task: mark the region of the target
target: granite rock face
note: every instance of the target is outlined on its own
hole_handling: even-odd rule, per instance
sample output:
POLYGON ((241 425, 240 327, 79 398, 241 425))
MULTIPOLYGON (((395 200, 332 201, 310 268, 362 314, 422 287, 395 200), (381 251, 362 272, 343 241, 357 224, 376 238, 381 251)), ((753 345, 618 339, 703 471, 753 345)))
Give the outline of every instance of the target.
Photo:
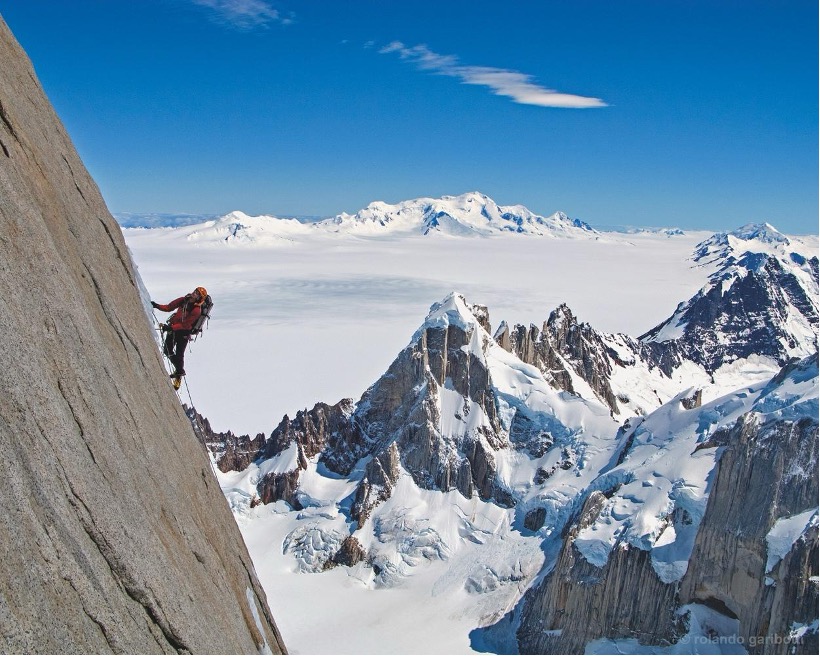
MULTIPOLYGON (((708 500, 700 520, 678 506, 669 518, 679 537, 691 526, 696 530, 683 575, 662 580, 653 549, 663 541, 648 535, 636 544, 622 531, 608 557, 595 562, 578 542, 597 521, 600 528, 614 520, 608 496, 617 495, 622 484, 612 477, 609 487, 590 491, 577 517, 570 522, 552 571, 525 596, 517 636, 520 653, 583 653, 590 641, 601 639, 637 639, 641 644, 669 646, 684 638, 693 608, 702 607, 726 621, 738 623, 735 636, 750 653, 816 653, 817 631, 809 630, 797 641, 794 627, 811 627, 818 614, 817 563, 818 534, 816 518, 792 536, 792 542, 775 558, 771 541, 779 522, 810 514, 818 509, 818 429, 816 391, 803 402, 794 393, 800 383, 804 390, 817 385, 817 356, 789 364, 762 389, 751 410, 742 414, 731 426, 703 433, 691 456, 696 458, 704 450, 713 450, 718 461, 709 475, 708 500)), ((704 429, 703 419, 717 420, 717 413, 737 407, 737 400, 719 401, 694 416, 704 429)), ((618 463, 629 462, 631 450, 638 449, 624 432, 625 445, 618 463)), ((686 506, 696 515, 697 503, 686 506)))
MULTIPOLYGON (((318 455, 320 463, 336 474, 347 476, 362 459, 367 459, 364 475, 357 488, 350 516, 361 525, 374 507, 389 497, 398 478, 400 463, 420 487, 445 491, 455 489, 469 499, 475 490, 482 499, 493 499, 502 504, 512 503, 508 492, 498 485, 493 451, 508 442, 497 414, 496 402, 482 348, 489 346, 489 319, 485 306, 463 306, 470 318, 467 322, 424 326, 373 386, 367 390, 356 405, 348 398, 332 406, 320 402, 310 410, 300 411, 292 421, 286 415, 256 455, 260 461, 278 458, 277 472, 266 475, 257 486, 260 498, 266 503, 283 499, 295 507, 301 506, 296 493, 300 473, 307 468, 308 460, 318 455), (440 412, 442 394, 459 399, 459 425, 451 431, 442 430, 440 412), (470 412, 483 419, 475 426, 468 429, 470 412)), ((229 465, 230 439, 212 434, 208 440, 221 468, 229 465)))
MULTIPOLYGON (((770 647, 765 653, 787 653, 776 648, 790 646, 775 637, 788 636, 793 623, 806 625, 817 619, 818 609, 817 585, 810 580, 817 575, 817 525, 797 540, 791 551, 771 571, 767 571, 767 536, 779 518, 794 516, 818 505, 817 421, 806 417, 794 422, 776 422, 760 425, 754 416, 747 415, 725 434, 717 436, 718 443, 724 444, 706 514, 699 530, 688 571, 682 582, 680 594, 684 602, 716 603, 740 620, 740 633, 747 645, 759 639, 770 647)), ((815 653, 810 644, 803 644, 802 653, 815 653)), ((764 649, 751 649, 751 653, 764 653, 764 649)))
POLYGON ((121 234, 41 88, 24 53, 0 19, 0 405, 0 586, 0 651, 38 653, 165 653, 285 651, 241 536, 211 470, 207 454, 197 440, 168 380, 138 292, 138 282, 121 234))
POLYGON ((618 364, 616 354, 606 345, 601 335, 587 323, 580 323, 566 304, 562 304, 551 313, 540 331, 534 324, 527 328, 522 325, 515 325, 511 331, 504 323, 496 333, 496 341, 505 349, 515 354, 524 362, 537 367, 556 388, 577 394, 572 380, 574 374, 588 384, 596 396, 614 412, 620 411, 610 381, 614 358, 618 364))
POLYGON ((444 325, 425 325, 391 365, 386 374, 362 396, 356 419, 365 434, 369 436, 371 452, 378 458, 383 454, 389 462, 388 450, 395 443, 402 464, 421 488, 445 490, 456 489, 469 499, 476 490, 481 499, 503 498, 503 491, 497 489, 492 451, 507 442, 498 417, 488 369, 482 355, 482 340, 489 337, 480 327, 483 320, 488 325, 486 307, 469 306, 474 323, 451 322, 444 325), (441 398, 444 393, 460 400, 465 429, 443 430, 440 416, 441 398), (476 410, 487 420, 473 430, 466 429, 469 414, 476 410))
POLYGON ((565 654, 584 653, 587 642, 600 637, 630 637, 654 643, 670 644, 675 636, 674 622, 676 586, 662 583, 653 571, 648 552, 632 548, 615 549, 605 567, 601 568, 587 562, 573 546, 579 531, 592 523, 603 509, 606 498, 602 492, 594 491, 588 497, 577 519, 568 530, 553 572, 525 605, 517 635, 520 653, 551 654, 565 654))

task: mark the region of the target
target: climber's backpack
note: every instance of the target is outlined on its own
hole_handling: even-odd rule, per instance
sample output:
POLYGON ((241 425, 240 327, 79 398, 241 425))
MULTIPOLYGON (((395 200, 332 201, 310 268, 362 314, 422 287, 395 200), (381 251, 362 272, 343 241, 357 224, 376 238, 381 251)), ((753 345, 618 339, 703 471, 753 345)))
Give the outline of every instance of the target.
POLYGON ((207 325, 213 305, 212 299, 210 295, 207 295, 201 306, 201 314, 195 321, 192 326, 192 334, 196 335, 200 334, 207 325))

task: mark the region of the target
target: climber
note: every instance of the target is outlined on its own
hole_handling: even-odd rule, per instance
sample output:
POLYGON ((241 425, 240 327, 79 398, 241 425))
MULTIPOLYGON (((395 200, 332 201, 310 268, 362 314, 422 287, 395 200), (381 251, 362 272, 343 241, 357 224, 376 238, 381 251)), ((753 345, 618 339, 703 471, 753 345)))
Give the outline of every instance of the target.
POLYGON ((198 331, 203 305, 209 298, 205 287, 197 287, 193 292, 164 305, 151 302, 152 307, 164 312, 176 311, 168 320, 166 324, 161 324, 161 328, 165 333, 164 352, 175 369, 169 376, 176 381, 180 381, 185 374, 184 367, 184 353, 192 334, 198 331))

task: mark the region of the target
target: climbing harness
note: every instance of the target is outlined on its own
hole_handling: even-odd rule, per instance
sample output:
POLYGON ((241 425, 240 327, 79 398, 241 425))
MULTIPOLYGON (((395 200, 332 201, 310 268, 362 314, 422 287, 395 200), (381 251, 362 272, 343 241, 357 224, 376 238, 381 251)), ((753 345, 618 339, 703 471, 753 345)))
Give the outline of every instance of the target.
MULTIPOLYGON (((195 425, 195 430, 199 432, 199 436, 203 441, 206 433, 199 419, 199 414, 196 410, 187 381, 185 377, 180 376, 172 378, 172 384, 179 398, 180 395, 179 390, 181 386, 181 382, 184 380, 189 403, 190 405, 186 406, 186 414, 191 422, 195 425)), ((172 368, 174 366, 169 357, 165 349, 164 341, 161 336, 160 342, 161 344, 161 351, 165 359, 172 368)), ((152 310, 152 315, 157 324, 157 329, 161 334, 169 328, 164 328, 164 324, 160 321, 152 310)), ((194 337, 191 341, 195 341, 194 337)))

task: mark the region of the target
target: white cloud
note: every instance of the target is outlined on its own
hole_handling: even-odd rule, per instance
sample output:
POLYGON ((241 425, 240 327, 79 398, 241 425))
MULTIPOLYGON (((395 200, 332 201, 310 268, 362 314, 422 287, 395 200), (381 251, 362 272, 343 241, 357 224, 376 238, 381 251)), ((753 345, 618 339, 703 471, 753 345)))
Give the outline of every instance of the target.
POLYGON ((275 9, 266 0, 191 0, 194 4, 212 9, 214 20, 238 29, 247 30, 266 26, 273 21, 289 25, 292 21, 291 17, 283 16, 279 11, 275 9))
POLYGON ((450 55, 441 55, 430 50, 424 45, 409 47, 397 40, 378 50, 380 54, 397 53, 400 58, 416 65, 419 69, 459 79, 464 84, 486 86, 496 95, 508 97, 517 103, 547 107, 570 108, 587 108, 608 106, 601 99, 558 92, 541 86, 533 82, 532 76, 516 71, 492 67, 466 66, 460 64, 457 57, 450 55))

